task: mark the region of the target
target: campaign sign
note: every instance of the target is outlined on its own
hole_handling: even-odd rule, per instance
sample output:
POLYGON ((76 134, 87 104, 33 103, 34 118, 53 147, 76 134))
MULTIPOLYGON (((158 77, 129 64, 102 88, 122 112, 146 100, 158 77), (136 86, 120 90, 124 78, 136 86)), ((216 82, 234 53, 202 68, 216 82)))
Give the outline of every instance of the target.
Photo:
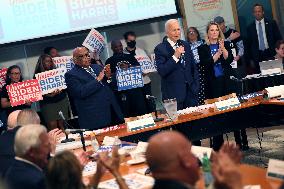
POLYGON ((73 57, 71 56, 62 56, 60 57, 54 57, 53 59, 54 65, 55 63, 56 68, 65 68, 67 73, 69 71, 74 67, 73 57))
POLYGON ((135 57, 141 66, 143 73, 157 72, 155 71, 157 71, 155 65, 150 59, 148 56, 135 56, 135 57))
POLYGON ((16 83, 9 85, 6 86, 6 90, 7 89, 10 101, 12 107, 24 104, 28 101, 31 102, 35 102, 41 100, 42 100, 42 95, 40 86, 37 80, 35 79, 31 79, 33 80, 28 80, 21 82, 16 83))
POLYGON ((4 68, 0 70, 0 91, 2 88, 6 83, 5 79, 6 81, 6 78, 7 68, 4 68))
POLYGON ((59 68, 57 69, 51 70, 44 72, 36 74, 35 76, 39 83, 41 88, 42 94, 43 95, 54 92, 56 90, 60 90, 65 89, 67 88, 64 75, 66 72, 65 68, 59 68))
POLYGON ((92 52, 96 52, 97 55, 100 55, 103 51, 105 47, 105 41, 104 37, 97 31, 98 30, 92 29, 89 33, 85 40, 84 41, 82 45, 89 49, 92 52))
POLYGON ((116 75, 118 91, 126 90, 136 88, 143 87, 144 85, 143 81, 142 70, 140 66, 136 66, 138 67, 131 67, 127 69, 118 69, 116 73, 116 75))

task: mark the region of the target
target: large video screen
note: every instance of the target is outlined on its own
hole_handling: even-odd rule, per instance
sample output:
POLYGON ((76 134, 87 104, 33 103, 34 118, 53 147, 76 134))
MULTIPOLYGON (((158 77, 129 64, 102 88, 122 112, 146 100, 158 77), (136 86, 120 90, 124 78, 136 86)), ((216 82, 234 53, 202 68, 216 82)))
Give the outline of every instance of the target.
POLYGON ((177 12, 175 4, 175 0, 1 0, 0 13, 0 44, 2 44, 31 39, 67 33, 76 31, 113 25, 136 21, 163 16, 169 15, 178 13, 177 12))

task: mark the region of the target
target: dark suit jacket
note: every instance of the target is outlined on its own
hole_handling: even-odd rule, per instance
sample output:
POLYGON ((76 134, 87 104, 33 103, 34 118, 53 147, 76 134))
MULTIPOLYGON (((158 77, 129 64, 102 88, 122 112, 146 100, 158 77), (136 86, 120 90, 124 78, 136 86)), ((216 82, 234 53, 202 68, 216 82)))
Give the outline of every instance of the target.
POLYGON ((188 42, 182 41, 182 43, 185 49, 185 55, 186 66, 183 66, 180 62, 176 63, 172 57, 174 53, 174 50, 168 41, 164 39, 164 41, 156 46, 154 51, 155 53, 155 58, 158 72, 161 77, 161 86, 162 96, 163 100, 176 98, 178 103, 182 103, 189 100, 192 106, 197 105, 197 96, 199 89, 199 81, 198 72, 196 66, 194 62, 193 55, 188 42), (188 83, 189 87, 186 87, 188 83), (191 99, 185 99, 189 97, 191 99))
POLYGON ((17 160, 15 160, 13 164, 10 167, 5 174, 4 180, 6 181, 10 189, 44 189, 46 188, 45 181, 45 177, 42 171, 37 168, 34 166, 25 162, 17 160))
MULTIPOLYGON (((272 56, 276 55, 275 54, 275 45, 276 41, 282 39, 281 32, 280 34, 279 28, 277 24, 274 20, 269 20, 265 18, 264 21, 265 25, 265 29, 267 41, 269 46, 269 51, 272 56)), ((248 47, 250 58, 256 63, 260 62, 259 61, 259 45, 257 32, 256 27, 255 20, 248 26, 247 31, 248 43, 249 49, 248 47)))
MULTIPOLYGON (((204 77, 205 81, 204 85, 205 90, 205 94, 207 98, 216 98, 212 96, 212 82, 216 79, 214 71, 214 63, 215 65, 213 58, 211 54, 210 46, 206 44, 204 44, 198 47, 198 52, 200 59, 200 65, 201 63, 204 67, 204 72, 205 76, 204 77)), ((222 67, 224 71, 224 74, 225 80, 230 80, 230 75, 232 75, 232 70, 231 65, 230 65, 233 60, 233 56, 231 52, 229 42, 225 41, 224 45, 228 52, 228 58, 225 60, 222 55, 217 62, 221 62, 222 67)))
POLYGON ((14 151, 14 140, 16 133, 16 131, 20 128, 19 126, 7 131, 1 135, 0 136, 0 176, 2 176, 8 168, 14 161, 15 154, 14 151))
POLYGON ((182 183, 178 182, 179 181, 169 180, 155 179, 155 181, 154 185, 152 189, 190 189, 190 188, 182 183))
MULTIPOLYGON (((73 69, 66 73, 65 76, 67 87, 69 94, 73 97, 76 108, 78 112, 79 124, 81 128, 90 129, 96 129, 105 127, 110 125, 111 121, 111 107, 119 118, 123 120, 123 117, 120 109, 118 105, 110 88, 108 87, 106 82, 100 83, 85 70, 81 67, 76 64, 73 69)), ((100 66, 93 64, 91 66, 97 76, 103 70, 100 66)))

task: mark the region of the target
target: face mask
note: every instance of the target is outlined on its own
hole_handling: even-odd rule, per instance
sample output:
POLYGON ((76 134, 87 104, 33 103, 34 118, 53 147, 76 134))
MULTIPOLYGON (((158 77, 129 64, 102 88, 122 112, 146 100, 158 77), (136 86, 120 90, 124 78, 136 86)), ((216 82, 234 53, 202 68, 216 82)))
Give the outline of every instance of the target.
POLYGON ((134 48, 136 45, 136 41, 134 40, 132 41, 127 42, 127 46, 131 48, 134 48))

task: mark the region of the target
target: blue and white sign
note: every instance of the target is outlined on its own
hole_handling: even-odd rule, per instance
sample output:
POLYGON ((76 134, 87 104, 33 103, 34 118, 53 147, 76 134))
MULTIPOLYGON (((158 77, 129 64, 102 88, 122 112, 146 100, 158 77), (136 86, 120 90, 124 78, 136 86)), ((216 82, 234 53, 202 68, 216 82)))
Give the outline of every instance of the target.
POLYGON ((158 71, 156 69, 155 63, 151 61, 151 59, 147 56, 138 56, 136 55, 135 57, 141 66, 143 73, 149 73, 158 71))
POLYGON ((138 67, 131 67, 127 69, 118 69, 116 73, 116 75, 118 91, 126 90, 136 88, 143 87, 144 85, 143 81, 142 70, 140 66, 136 66, 138 67))
POLYGON ((53 59, 54 65, 55 63, 56 68, 62 68, 66 69, 66 72, 70 71, 74 66, 75 65, 73 61, 73 57, 71 56, 62 56, 60 57, 54 57, 53 59))

